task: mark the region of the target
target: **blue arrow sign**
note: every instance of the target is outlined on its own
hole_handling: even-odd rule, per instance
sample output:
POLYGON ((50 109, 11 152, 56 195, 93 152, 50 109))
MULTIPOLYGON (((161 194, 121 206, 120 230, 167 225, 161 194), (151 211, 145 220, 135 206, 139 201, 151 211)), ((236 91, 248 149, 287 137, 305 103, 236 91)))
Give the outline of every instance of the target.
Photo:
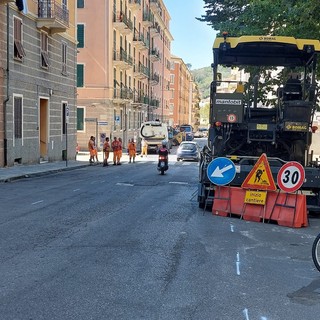
POLYGON ((210 162, 207 168, 207 175, 209 179, 213 184, 221 186, 228 184, 234 179, 236 173, 236 169, 234 163, 229 159, 224 157, 220 157, 215 159, 210 162))

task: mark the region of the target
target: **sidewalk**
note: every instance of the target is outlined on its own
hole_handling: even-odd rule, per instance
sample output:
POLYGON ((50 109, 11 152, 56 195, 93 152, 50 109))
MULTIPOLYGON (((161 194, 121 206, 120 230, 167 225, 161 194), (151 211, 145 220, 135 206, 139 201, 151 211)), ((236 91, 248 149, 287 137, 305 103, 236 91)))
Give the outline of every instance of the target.
MULTIPOLYGON (((18 179, 27 178, 33 176, 39 176, 44 175, 50 173, 60 172, 66 170, 71 170, 89 166, 89 152, 80 152, 77 156, 76 160, 61 161, 51 162, 45 162, 40 164, 24 165, 17 165, 10 167, 0 168, 0 182, 8 182, 13 181, 18 179)), ((95 163, 92 165, 102 165, 103 157, 102 152, 98 152, 98 158, 101 164, 95 163)), ((129 158, 127 154, 124 153, 122 159, 123 162, 128 162, 129 158)), ((113 154, 111 151, 109 158, 109 164, 112 163, 113 154)))

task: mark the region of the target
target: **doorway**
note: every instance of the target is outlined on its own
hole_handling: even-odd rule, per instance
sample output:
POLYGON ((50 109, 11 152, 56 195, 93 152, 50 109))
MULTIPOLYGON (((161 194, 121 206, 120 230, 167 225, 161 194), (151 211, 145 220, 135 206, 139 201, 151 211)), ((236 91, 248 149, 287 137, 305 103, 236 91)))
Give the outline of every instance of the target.
POLYGON ((40 161, 42 160, 47 161, 48 159, 48 99, 46 99, 40 98, 39 106, 40 104, 39 113, 39 139, 40 147, 39 145, 40 155, 40 161))

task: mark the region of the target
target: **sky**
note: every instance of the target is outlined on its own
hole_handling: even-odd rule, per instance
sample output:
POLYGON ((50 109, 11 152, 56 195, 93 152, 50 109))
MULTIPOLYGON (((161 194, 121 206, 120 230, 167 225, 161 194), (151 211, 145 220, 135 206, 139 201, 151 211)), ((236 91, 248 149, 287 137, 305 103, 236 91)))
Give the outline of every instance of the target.
POLYGON ((189 62, 192 66, 191 70, 210 66, 212 62, 212 46, 215 38, 216 32, 214 29, 205 22, 198 21, 195 17, 200 17, 205 14, 204 5, 204 0, 162 0, 168 10, 171 17, 170 26, 170 31, 174 39, 171 44, 171 53, 176 56, 180 57, 187 65, 189 62))

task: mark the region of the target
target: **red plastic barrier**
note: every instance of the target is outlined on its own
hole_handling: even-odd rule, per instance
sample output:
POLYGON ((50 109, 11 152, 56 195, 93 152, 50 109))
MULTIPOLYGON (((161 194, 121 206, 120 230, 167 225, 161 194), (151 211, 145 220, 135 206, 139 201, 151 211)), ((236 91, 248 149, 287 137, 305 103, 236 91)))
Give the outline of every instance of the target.
POLYGON ((215 191, 216 196, 213 203, 212 212, 214 215, 227 216, 232 214, 241 217, 246 220, 260 222, 276 221, 278 225, 290 227, 304 227, 308 226, 306 200, 306 196, 301 194, 290 194, 268 191, 265 205, 245 204, 244 202, 246 190, 241 188, 233 187, 217 187, 220 189, 215 191))

